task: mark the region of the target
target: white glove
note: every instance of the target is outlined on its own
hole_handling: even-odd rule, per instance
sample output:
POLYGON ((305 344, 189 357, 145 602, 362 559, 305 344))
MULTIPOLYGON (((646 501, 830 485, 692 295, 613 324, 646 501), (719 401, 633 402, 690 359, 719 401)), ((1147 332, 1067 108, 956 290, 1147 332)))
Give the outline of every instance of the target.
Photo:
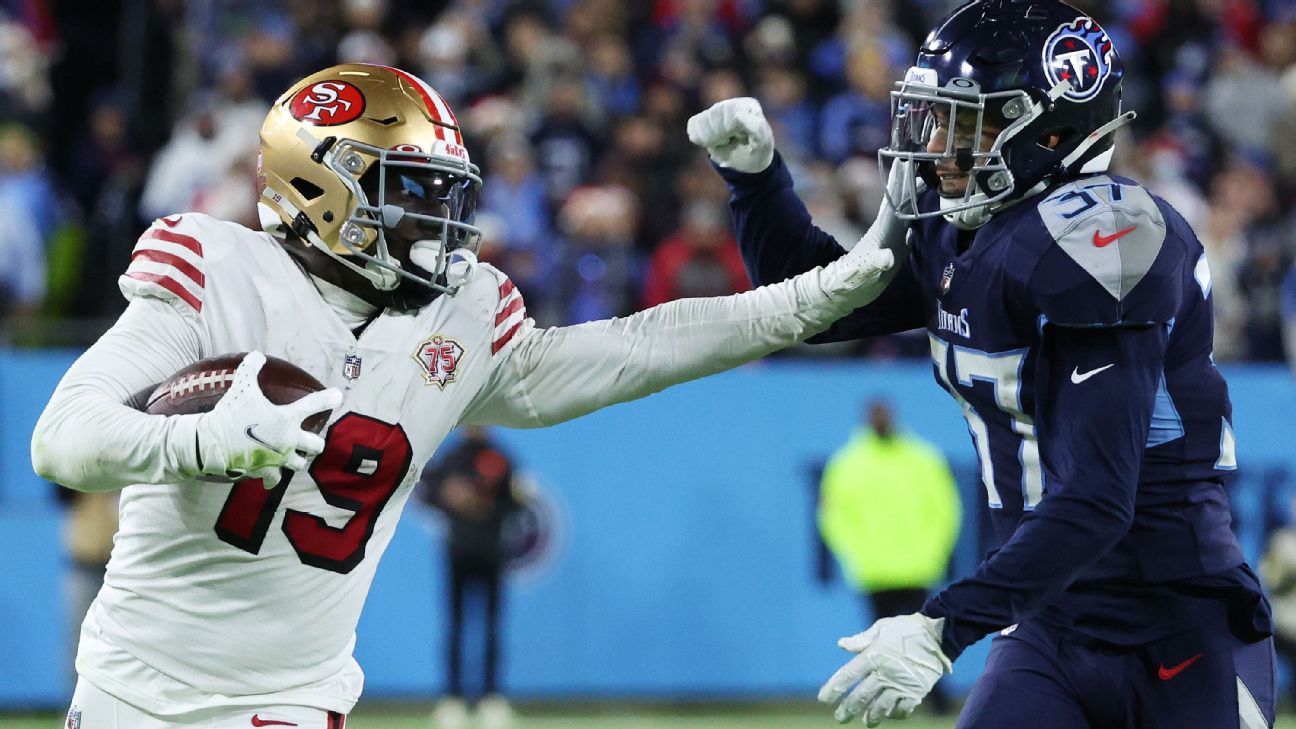
POLYGON ((256 380, 266 360, 261 352, 249 352, 236 369, 230 388, 210 412, 198 416, 196 429, 199 454, 204 474, 231 479, 262 479, 265 489, 273 489, 281 479, 280 469, 299 470, 306 468, 307 459, 319 454, 325 448, 323 438, 302 428, 302 421, 313 414, 333 409, 342 403, 342 393, 333 387, 309 394, 288 405, 275 405, 266 398, 256 380))
POLYGON ((737 97, 718 102, 706 110, 692 116, 687 123, 687 134, 693 144, 705 148, 712 160, 720 166, 747 173, 762 172, 772 163, 774 151, 773 132, 757 100, 750 97, 737 97))
POLYGON ((842 667, 821 687, 818 697, 819 702, 831 704, 839 701, 833 717, 840 723, 847 723, 859 715, 868 727, 875 727, 885 718, 899 719, 909 717, 941 676, 952 669, 951 663, 940 650, 940 638, 944 619, 933 619, 919 613, 877 620, 867 631, 838 640, 839 647, 858 654, 842 667))

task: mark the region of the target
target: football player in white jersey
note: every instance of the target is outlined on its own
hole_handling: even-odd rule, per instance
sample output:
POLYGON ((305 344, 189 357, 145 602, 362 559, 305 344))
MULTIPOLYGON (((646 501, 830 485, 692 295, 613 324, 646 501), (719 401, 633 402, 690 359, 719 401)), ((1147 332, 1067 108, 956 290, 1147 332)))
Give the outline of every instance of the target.
POLYGON ((121 524, 103 587, 82 627, 70 721, 83 729, 270 726, 339 727, 361 693, 362 673, 352 656, 354 630, 376 568, 422 465, 457 424, 543 427, 737 365, 806 339, 877 296, 888 281, 906 229, 884 208, 878 222, 848 256, 788 281, 730 297, 676 301, 624 318, 544 330, 532 325, 520 293, 504 273, 475 259, 479 232, 471 225, 480 178, 463 145, 458 123, 443 99, 421 80, 395 68, 344 64, 303 79, 277 100, 262 129, 259 178, 262 232, 194 213, 161 218, 142 235, 119 286, 131 304, 114 326, 75 363, 57 387, 32 436, 32 459, 38 474, 83 492, 121 489, 121 524), (131 397, 202 358, 247 351, 228 393, 209 414, 162 416, 133 408, 131 397), (328 387, 291 405, 273 406, 256 383, 263 353, 293 361, 328 387), (323 438, 301 429, 304 416, 332 410, 323 438))

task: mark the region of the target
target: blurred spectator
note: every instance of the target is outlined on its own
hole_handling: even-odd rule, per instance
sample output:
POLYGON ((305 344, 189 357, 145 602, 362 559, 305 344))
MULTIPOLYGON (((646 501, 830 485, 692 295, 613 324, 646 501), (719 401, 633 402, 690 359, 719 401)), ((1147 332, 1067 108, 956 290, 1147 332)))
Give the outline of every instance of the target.
POLYGON ((1255 169, 1235 163, 1217 175, 1212 184, 1209 208, 1204 222, 1197 232, 1205 250, 1211 275, 1210 281, 1214 302, 1214 356, 1223 362, 1244 358, 1247 350, 1246 334, 1248 317, 1247 302, 1240 287, 1240 277, 1248 252, 1247 231, 1259 214, 1255 204, 1254 186, 1258 183, 1255 169))
POLYGON ((1212 127, 1232 145, 1247 152, 1267 150, 1274 125, 1288 110, 1277 76, 1273 71, 1254 61, 1251 56, 1236 46, 1227 46, 1220 54, 1217 68, 1206 88, 1205 107, 1212 127))
POLYGON ((9 118, 33 125, 39 125, 52 101, 52 94, 48 74, 49 57, 40 46, 31 28, 7 16, 0 5, 0 100, 6 109, 0 115, 0 119, 9 118))
POLYGON ((640 101, 641 83, 634 73, 633 61, 629 51, 622 39, 612 35, 605 34, 599 36, 592 41, 589 53, 589 64, 585 72, 585 82, 588 96, 601 100, 602 111, 611 116, 623 116, 631 114, 638 110, 640 101))
POLYGON ((873 156, 877 150, 888 143, 890 138, 890 92, 896 76, 876 47, 860 45, 850 51, 847 70, 850 86, 848 90, 830 99, 824 107, 820 129, 820 150, 826 159, 839 163, 854 154, 873 156))
MULTIPOLYGON (((868 606, 862 625, 879 619, 917 612, 944 577, 959 531, 962 510, 956 483, 943 455, 932 444, 900 431, 892 409, 883 401, 871 402, 863 412, 867 429, 861 429, 831 457, 823 473, 818 514, 822 537, 840 564, 847 582, 867 599, 868 606)), ((949 710, 949 701, 941 691, 931 693, 932 704, 939 711, 949 710)))
POLYGON ((510 458, 495 442, 486 428, 471 426, 464 429, 461 443, 424 468, 418 487, 421 500, 443 512, 447 520, 447 599, 449 604, 446 663, 448 682, 445 698, 438 704, 433 717, 442 729, 459 729, 465 725, 469 703, 475 703, 483 729, 499 729, 508 724, 511 716, 509 704, 500 692, 499 673, 500 628, 506 566, 508 555, 505 534, 507 519, 521 508, 513 486, 514 468, 510 458), (463 647, 467 619, 480 619, 484 628, 485 646, 480 685, 465 688, 463 647))
POLYGON ((530 138, 535 150, 538 168, 545 181, 545 185, 551 204, 558 204, 574 189, 586 180, 599 150, 599 140, 584 120, 585 88, 575 76, 564 76, 555 80, 549 91, 544 114, 530 138))
POLYGON ((547 202, 543 180, 535 170, 533 153, 528 141, 520 135, 497 137, 486 151, 490 169, 489 183, 482 188, 482 211, 498 218, 501 236, 498 253, 501 265, 528 295, 528 301, 533 309, 543 309, 547 281, 555 261, 547 202))
POLYGON ((559 226, 563 235, 560 259, 555 269, 549 302, 536 318, 543 324, 562 322, 576 323, 626 315, 635 311, 639 259, 633 244, 639 211, 636 199, 627 189, 617 186, 586 186, 573 191, 560 210, 559 226))
POLYGON ((479 18, 463 11, 448 11, 435 23, 429 26, 419 37, 418 48, 419 66, 422 70, 420 77, 434 87, 450 104, 452 108, 460 108, 471 98, 489 90, 502 70, 504 60, 502 55, 479 18))
POLYGON ((381 32, 382 26, 388 11, 388 0, 342 0, 344 20, 348 30, 338 43, 337 60, 342 63, 354 62, 381 65, 394 65, 396 61, 396 52, 392 45, 381 32))
POLYGON ((82 492, 56 486, 57 497, 67 510, 61 532, 63 546, 69 561, 65 579, 65 604, 68 634, 66 638, 69 691, 76 681, 74 663, 80 636, 81 625, 91 604, 102 586, 118 525, 118 511, 119 491, 82 492))
MULTIPOLYGON (((190 112, 180 123, 170 141, 157 154, 149 171, 140 206, 140 215, 149 220, 192 209, 195 201, 204 190, 221 179, 230 162, 227 156, 230 144, 227 138, 222 136, 217 98, 210 94, 200 94, 191 103, 190 112)), ((246 143, 253 146, 257 143, 255 136, 246 143)))
POLYGON ((0 220, 5 221, 0 227, 0 317, 31 317, 40 305, 46 292, 46 246, 61 218, 57 195, 44 167, 38 138, 26 127, 11 123, 0 127, 0 220))
POLYGON ((758 94, 767 117, 772 126, 782 154, 789 157, 809 158, 814 153, 817 118, 817 114, 807 95, 808 91, 806 79, 803 73, 789 68, 770 65, 761 71, 758 94))
POLYGON ((684 214, 682 228, 655 249, 649 264, 641 306, 646 308, 677 299, 728 295, 751 288, 741 256, 731 234, 724 208, 710 201, 699 200, 689 203, 684 214))
POLYGON ((1281 296, 1282 330, 1286 360, 1290 369, 1296 376, 1296 266, 1292 266, 1289 270, 1282 286, 1281 296))
MULTIPOLYGON (((1272 531, 1269 535, 1265 551, 1259 567, 1272 608, 1275 649, 1289 668, 1296 668, 1296 527, 1290 522, 1286 525, 1272 531)), ((1296 681, 1288 686, 1289 697, 1296 701, 1296 681)))

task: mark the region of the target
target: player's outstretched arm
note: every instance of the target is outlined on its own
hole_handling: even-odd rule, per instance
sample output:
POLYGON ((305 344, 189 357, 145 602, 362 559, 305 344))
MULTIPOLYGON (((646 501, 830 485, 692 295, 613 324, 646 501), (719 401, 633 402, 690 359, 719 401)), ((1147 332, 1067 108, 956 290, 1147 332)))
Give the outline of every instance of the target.
POLYGON ((894 275, 893 252, 863 241, 847 255, 789 280, 732 296, 678 300, 648 309, 631 316, 554 329, 527 329, 464 417, 464 422, 519 427, 541 427, 568 420, 612 404, 640 398, 672 385, 729 369, 804 340, 828 328, 835 320, 875 299, 894 275))
MULTIPOLYGON (((780 282, 840 257, 845 251, 832 236, 816 227, 802 201, 796 196, 788 169, 774 148, 773 133, 757 101, 750 97, 724 100, 690 118, 687 129, 690 141, 706 150, 732 192, 730 205, 741 254, 754 286, 780 282)), ((842 319, 810 342, 828 342, 902 331, 924 325, 916 281, 908 268, 904 247, 907 225, 895 218, 885 200, 869 234, 893 251, 903 265, 890 286, 877 300, 842 319)))

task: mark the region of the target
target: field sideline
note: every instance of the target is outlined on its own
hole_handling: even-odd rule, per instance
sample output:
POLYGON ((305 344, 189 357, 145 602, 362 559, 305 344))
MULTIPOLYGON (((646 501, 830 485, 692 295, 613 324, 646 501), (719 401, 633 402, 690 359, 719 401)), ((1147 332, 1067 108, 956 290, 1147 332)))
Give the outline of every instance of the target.
MULTIPOLYGON (((828 729, 839 726, 819 706, 798 704, 763 704, 709 707, 671 707, 601 705, 579 707, 547 704, 539 707, 522 707, 511 729, 828 729)), ((407 704, 386 706, 374 705, 359 709, 348 719, 347 729, 432 729, 430 706, 414 708, 407 704)), ((60 729, 62 716, 54 714, 0 715, 0 729, 60 729)), ((954 720, 920 715, 907 720, 883 723, 882 728, 905 729, 953 729, 954 720)), ((1281 716, 1275 729, 1296 729, 1296 715, 1281 716)), ((478 729, 471 723, 467 729, 478 729)), ((850 726, 863 727, 862 722, 850 726)))

